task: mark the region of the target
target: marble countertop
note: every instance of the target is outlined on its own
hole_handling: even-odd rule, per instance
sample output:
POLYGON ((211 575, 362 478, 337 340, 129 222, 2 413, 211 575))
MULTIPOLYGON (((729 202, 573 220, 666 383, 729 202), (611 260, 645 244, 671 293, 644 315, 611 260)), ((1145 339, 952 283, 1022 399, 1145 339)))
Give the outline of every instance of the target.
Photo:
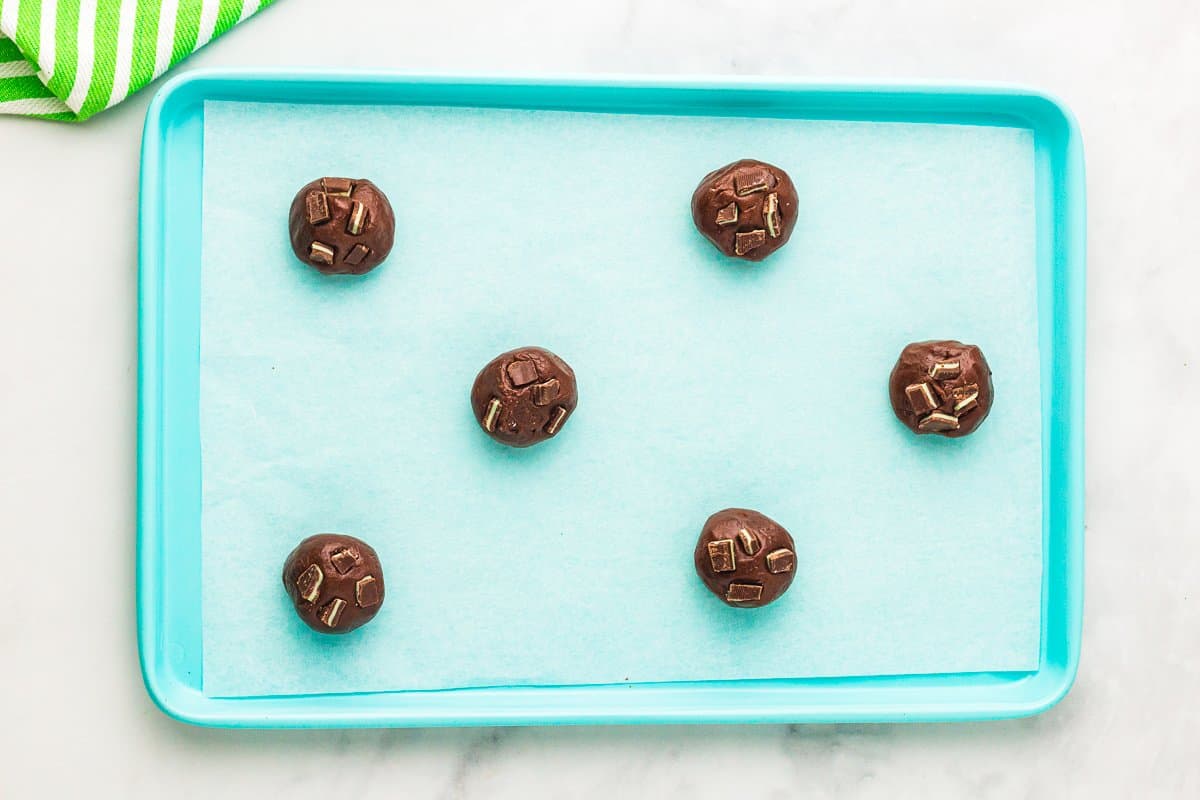
POLYGON ((627 0, 601 4, 468 0, 457 3, 284 1, 188 61, 185 66, 342 66, 487 73, 613 72, 1016 82, 1048 90, 1068 101, 1084 128, 1089 187, 1087 589, 1083 651, 1078 683, 1063 703, 1040 717, 1008 722, 948 725, 762 726, 376 731, 237 732, 191 728, 164 718, 144 693, 137 664, 133 597, 137 164, 146 92, 81 127, 0 117, 0 226, 4 288, 0 295, 0 336, 4 352, 0 399, 0 524, 15 569, 5 575, 0 630, 0 797, 247 797, 614 798, 840 797, 1200 797, 1200 598, 1200 498, 1193 466, 1200 428, 1190 414, 1200 401, 1196 364, 1200 251, 1192 228, 1200 216, 1200 9, 1193 0, 1012 0, 1001 4, 876 0, 627 0))

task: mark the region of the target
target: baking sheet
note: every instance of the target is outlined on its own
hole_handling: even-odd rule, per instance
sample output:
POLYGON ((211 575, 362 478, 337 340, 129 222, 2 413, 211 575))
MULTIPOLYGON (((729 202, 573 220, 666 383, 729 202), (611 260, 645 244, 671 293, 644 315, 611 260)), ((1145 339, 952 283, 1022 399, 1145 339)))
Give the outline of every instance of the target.
POLYGON ((263 105, 206 103, 201 378, 204 692, 215 697, 475 686, 1025 670, 1037 667, 1041 579, 1041 481, 1032 134, 1028 129, 736 118, 632 116, 498 110, 263 105), (388 263, 364 279, 328 279, 293 260, 286 239, 286 208, 297 187, 322 173, 370 177, 389 193, 398 214, 397 245, 388 263), (790 245, 757 267, 726 261, 692 229, 687 202, 698 178, 714 166, 751 154, 788 168, 800 192, 801 218, 790 245), (886 373, 907 340, 960 337, 982 345, 996 374, 997 405, 979 433, 958 441, 913 437, 890 415, 886 373), (513 452, 492 443, 474 425, 466 396, 476 370, 499 351, 523 344, 547 345, 572 363, 580 379, 580 407, 560 437, 535 449, 513 452), (347 637, 321 637, 297 621, 278 582, 282 559, 300 537, 332 529, 371 541, 388 569, 388 602, 374 623, 347 637), (758 508, 790 528, 797 541, 799 575, 783 600, 755 612, 727 608, 706 593, 691 569, 691 549, 706 515, 731 504, 758 508))

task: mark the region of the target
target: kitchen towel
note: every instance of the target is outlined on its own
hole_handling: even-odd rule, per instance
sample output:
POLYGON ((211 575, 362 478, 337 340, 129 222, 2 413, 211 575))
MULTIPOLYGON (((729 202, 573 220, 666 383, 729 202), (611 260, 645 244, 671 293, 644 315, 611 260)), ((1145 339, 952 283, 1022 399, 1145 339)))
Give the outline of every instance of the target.
POLYGON ((122 101, 199 48, 275 0, 0 0, 0 114, 24 115, 56 120, 81 121, 122 101))

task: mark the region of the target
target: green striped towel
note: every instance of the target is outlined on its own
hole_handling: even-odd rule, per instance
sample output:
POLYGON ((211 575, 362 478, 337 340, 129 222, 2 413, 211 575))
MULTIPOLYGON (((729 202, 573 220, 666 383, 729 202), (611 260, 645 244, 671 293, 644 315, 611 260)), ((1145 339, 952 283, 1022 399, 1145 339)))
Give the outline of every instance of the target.
POLYGON ((15 114, 74 121, 83 120, 125 99, 200 47, 274 0, 0 0, 0 114, 15 114))

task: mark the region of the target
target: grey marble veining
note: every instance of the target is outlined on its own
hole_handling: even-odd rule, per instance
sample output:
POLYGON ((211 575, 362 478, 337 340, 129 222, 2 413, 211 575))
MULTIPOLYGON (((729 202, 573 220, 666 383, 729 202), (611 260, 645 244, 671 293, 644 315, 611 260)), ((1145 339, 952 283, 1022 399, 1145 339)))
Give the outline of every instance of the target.
POLYGON ((980 80, 1032 84, 1063 97, 1082 120, 1089 174, 1087 599, 1082 663, 1077 686, 1061 705, 1041 717, 1020 721, 953 725, 642 727, 481 730, 238 732, 189 728, 169 721, 152 706, 140 684, 134 635, 135 221, 138 139, 148 98, 144 94, 80 127, 0 118, 1 240, 0 520, 9 549, 22 552, 19 566, 5 572, 0 629, 0 796, 4 797, 435 798, 450 800, 665 798, 1189 798, 1200 797, 1200 598, 1200 493, 1197 489, 1198 401, 1200 157, 1200 7, 1192 0, 1016 0, 992 4, 933 0, 768 0, 581 3, 467 0, 454 4, 284 0, 187 62, 187 66, 389 66, 435 72, 606 72, 763 74, 807 77, 980 80))

